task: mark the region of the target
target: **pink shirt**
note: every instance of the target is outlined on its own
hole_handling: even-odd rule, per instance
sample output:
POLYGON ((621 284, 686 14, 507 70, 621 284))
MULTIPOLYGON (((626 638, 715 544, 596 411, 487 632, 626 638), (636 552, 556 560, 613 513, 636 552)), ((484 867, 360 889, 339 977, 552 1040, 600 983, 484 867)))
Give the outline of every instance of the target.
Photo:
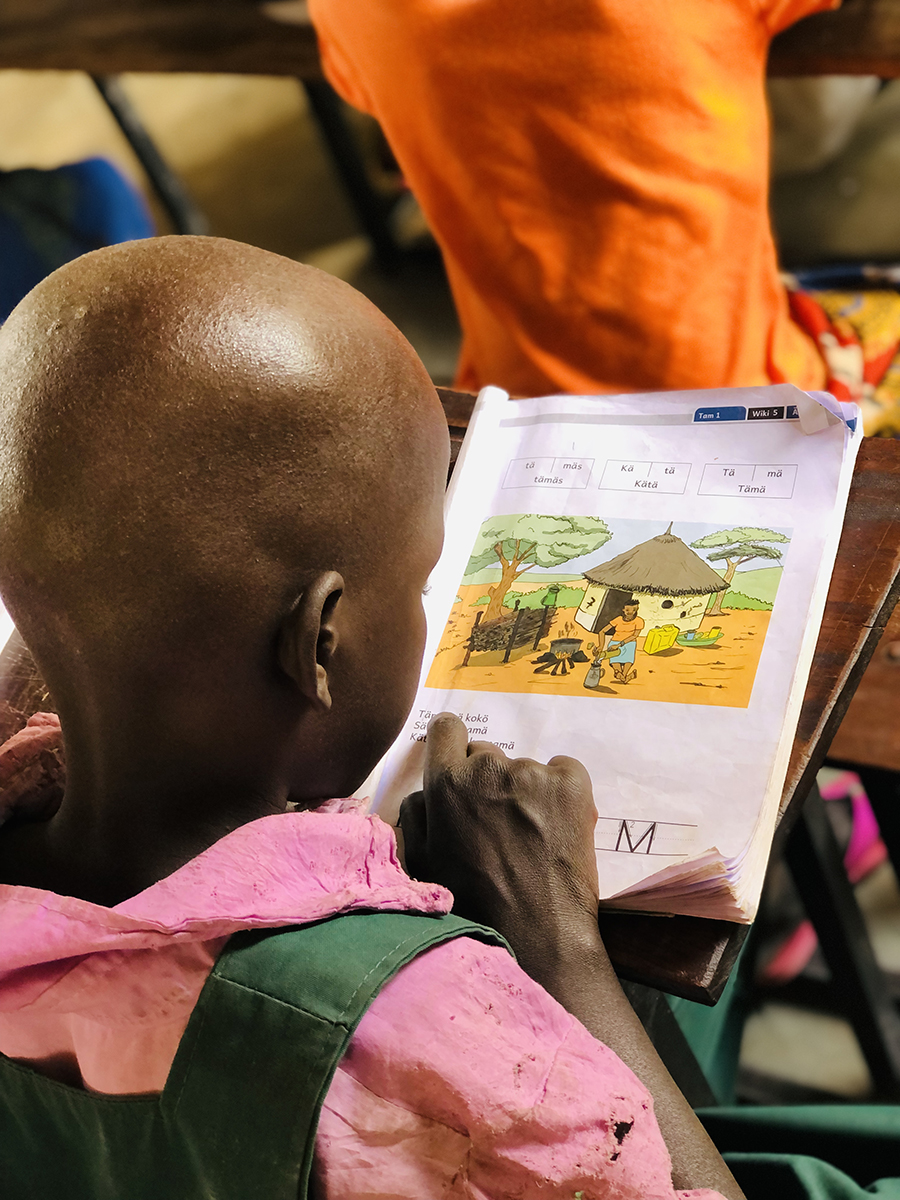
MULTIPOLYGON (((349 1200, 395 1197, 539 1197, 632 1198, 716 1197, 712 1191, 673 1192, 668 1157, 653 1114, 651 1096, 627 1067, 525 974, 505 951, 464 938, 440 946, 417 958, 384 987, 365 1015, 328 1091, 318 1130, 316 1167, 319 1195, 349 1200)), ((450 910, 451 897, 443 888, 410 880, 398 863, 393 832, 376 817, 322 811, 266 817, 239 828, 170 876, 112 909, 35 889, 0 884, 0 1051, 59 1078, 111 1094, 160 1091, 203 982, 228 935, 236 930, 300 924, 360 908, 440 913, 450 910)))

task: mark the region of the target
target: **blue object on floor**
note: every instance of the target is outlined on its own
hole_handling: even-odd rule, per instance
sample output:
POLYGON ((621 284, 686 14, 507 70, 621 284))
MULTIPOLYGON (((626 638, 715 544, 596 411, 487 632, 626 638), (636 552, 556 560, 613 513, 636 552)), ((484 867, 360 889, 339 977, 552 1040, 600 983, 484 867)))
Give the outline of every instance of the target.
POLYGON ((896 289, 900 286, 900 264, 879 264, 846 262, 805 268, 788 268, 787 273, 793 277, 800 288, 807 291, 826 290, 848 290, 857 291, 865 288, 896 289))
POLYGON ((20 299, 49 273, 82 254, 107 245, 155 235, 155 228, 145 200, 135 188, 108 160, 95 158, 48 170, 28 169, 0 172, 0 321, 5 320, 20 299))

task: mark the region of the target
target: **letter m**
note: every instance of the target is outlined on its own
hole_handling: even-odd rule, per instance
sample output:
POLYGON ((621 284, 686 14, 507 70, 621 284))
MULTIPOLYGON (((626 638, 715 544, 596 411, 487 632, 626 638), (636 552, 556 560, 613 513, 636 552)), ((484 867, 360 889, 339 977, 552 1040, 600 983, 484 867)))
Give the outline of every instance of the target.
POLYGON ((657 822, 649 822, 646 828, 637 840, 633 841, 628 822, 623 819, 620 824, 615 847, 616 851, 635 853, 639 851, 642 844, 646 841, 646 847, 642 852, 649 855, 657 828, 657 822))

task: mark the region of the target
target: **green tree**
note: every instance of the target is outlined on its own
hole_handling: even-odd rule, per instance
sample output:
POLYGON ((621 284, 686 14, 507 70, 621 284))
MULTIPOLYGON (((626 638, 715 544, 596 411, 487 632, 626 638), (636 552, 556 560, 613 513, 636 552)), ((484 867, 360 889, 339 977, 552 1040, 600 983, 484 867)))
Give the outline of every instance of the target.
MULTIPOLYGON (((754 527, 737 527, 707 535, 691 543, 691 548, 707 550, 706 558, 711 562, 725 562, 726 569, 722 579, 730 586, 738 567, 756 558, 781 561, 783 551, 770 543, 789 543, 790 537, 769 529, 754 527)), ((716 594, 715 602, 708 615, 719 615, 722 611, 722 601, 725 591, 716 594)))
POLYGON ((490 621, 502 616, 504 599, 511 586, 526 569, 532 566, 554 567, 595 550, 609 541, 612 535, 604 521, 593 517, 562 516, 556 517, 531 514, 518 514, 488 519, 482 526, 466 571, 467 576, 499 563, 501 570, 501 579, 489 589, 490 601, 483 620, 490 621))
MULTIPOLYGON (((562 585, 557 583, 545 590, 537 589, 523 593, 516 591, 508 591, 504 601, 504 607, 513 610, 518 599, 521 608, 530 609, 552 606, 561 608, 578 607, 583 599, 585 589, 562 585)), ((485 603, 489 602, 490 597, 485 597, 485 603)))

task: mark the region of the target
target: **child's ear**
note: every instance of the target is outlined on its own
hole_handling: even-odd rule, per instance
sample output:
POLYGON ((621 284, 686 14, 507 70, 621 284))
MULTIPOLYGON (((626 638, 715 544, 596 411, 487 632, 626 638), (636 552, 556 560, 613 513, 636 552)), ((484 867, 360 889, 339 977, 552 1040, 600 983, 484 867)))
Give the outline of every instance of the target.
POLYGON ((282 623, 278 638, 277 652, 279 666, 294 682, 302 694, 314 708, 328 712, 332 703, 328 682, 328 669, 338 643, 338 632, 334 614, 344 589, 343 577, 336 572, 326 571, 315 577, 303 591, 282 623))

